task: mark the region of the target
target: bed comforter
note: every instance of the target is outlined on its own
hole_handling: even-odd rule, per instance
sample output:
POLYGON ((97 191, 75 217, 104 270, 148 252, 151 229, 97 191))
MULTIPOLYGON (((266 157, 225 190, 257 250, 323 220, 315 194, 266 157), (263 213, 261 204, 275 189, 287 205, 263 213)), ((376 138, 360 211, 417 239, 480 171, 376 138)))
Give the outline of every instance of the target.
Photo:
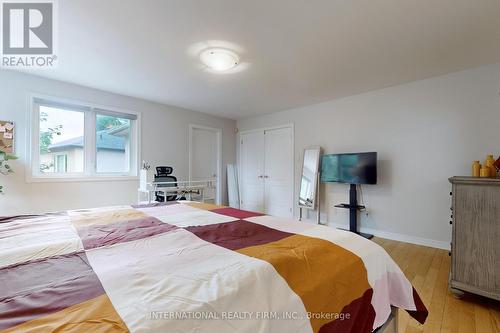
POLYGON ((422 324, 426 319, 427 311, 415 290, 388 254, 377 244, 351 233, 327 227, 218 206, 191 202, 98 208, 34 216, 0 218, 0 332, 251 332, 371 332, 385 323, 391 311, 391 305, 406 310, 422 324))

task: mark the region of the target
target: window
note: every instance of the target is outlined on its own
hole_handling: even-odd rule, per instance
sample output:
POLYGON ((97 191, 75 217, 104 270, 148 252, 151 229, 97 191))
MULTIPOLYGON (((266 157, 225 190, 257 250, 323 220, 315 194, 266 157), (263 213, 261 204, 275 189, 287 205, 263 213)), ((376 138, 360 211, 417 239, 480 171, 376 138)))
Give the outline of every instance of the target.
POLYGON ((84 112, 76 111, 42 105, 40 105, 38 109, 39 134, 38 132, 39 141, 38 145, 39 149, 39 165, 38 163, 39 172, 44 174, 65 173, 82 173, 84 169, 83 150, 84 152, 84 112), (71 168, 67 169, 68 155, 70 162, 71 168))
POLYGON ((138 114, 114 110, 110 108, 98 107, 82 103, 64 102, 55 99, 34 97, 32 101, 33 107, 30 114, 32 127, 31 136, 31 179, 96 179, 114 177, 136 177, 138 160, 138 114))
POLYGON ((98 173, 117 172, 127 173, 130 169, 130 165, 129 160, 130 156, 130 128, 131 120, 124 118, 102 114, 96 114, 96 167, 98 173))

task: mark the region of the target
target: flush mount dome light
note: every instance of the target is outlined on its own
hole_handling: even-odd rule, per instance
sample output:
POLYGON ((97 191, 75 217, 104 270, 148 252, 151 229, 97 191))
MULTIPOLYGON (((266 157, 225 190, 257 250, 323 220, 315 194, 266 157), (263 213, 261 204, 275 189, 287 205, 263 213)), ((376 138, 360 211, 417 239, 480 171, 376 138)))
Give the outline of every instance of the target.
POLYGON ((207 66, 211 69, 215 71, 221 72, 226 71, 233 68, 238 65, 239 61, 238 55, 230 50, 218 48, 214 48, 203 51, 200 55, 200 60, 207 66))

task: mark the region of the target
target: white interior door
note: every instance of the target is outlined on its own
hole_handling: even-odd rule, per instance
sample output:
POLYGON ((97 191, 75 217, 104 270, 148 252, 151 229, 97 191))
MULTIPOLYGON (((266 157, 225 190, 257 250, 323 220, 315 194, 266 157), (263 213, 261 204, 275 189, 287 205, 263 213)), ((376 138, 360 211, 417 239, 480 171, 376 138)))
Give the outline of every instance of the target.
MULTIPOLYGON (((190 180, 195 181, 202 181, 210 179, 216 179, 217 187, 219 187, 219 162, 220 150, 219 142, 220 130, 192 126, 190 130, 191 139, 190 146, 190 180)), ((209 190, 205 190, 204 197, 206 202, 219 203, 218 193, 218 189, 211 189, 209 190)))
POLYGON ((282 217, 291 217, 293 214, 292 206, 293 198, 293 172, 294 168, 292 128, 280 128, 265 131, 265 150, 264 193, 264 205, 266 214, 282 217))
POLYGON ((246 210, 265 213, 264 202, 264 150, 264 131, 258 131, 242 134, 241 133, 240 148, 240 205, 241 209, 246 210))

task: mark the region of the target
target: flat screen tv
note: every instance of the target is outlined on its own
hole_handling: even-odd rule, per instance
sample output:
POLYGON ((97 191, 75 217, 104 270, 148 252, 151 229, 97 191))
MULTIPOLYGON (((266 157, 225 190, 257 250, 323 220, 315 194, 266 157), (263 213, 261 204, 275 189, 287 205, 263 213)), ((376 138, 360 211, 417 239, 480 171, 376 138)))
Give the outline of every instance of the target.
POLYGON ((352 184, 377 184, 377 152, 367 152, 365 153, 355 153, 335 154, 323 155, 321 163, 321 182, 325 183, 334 182, 352 184))

